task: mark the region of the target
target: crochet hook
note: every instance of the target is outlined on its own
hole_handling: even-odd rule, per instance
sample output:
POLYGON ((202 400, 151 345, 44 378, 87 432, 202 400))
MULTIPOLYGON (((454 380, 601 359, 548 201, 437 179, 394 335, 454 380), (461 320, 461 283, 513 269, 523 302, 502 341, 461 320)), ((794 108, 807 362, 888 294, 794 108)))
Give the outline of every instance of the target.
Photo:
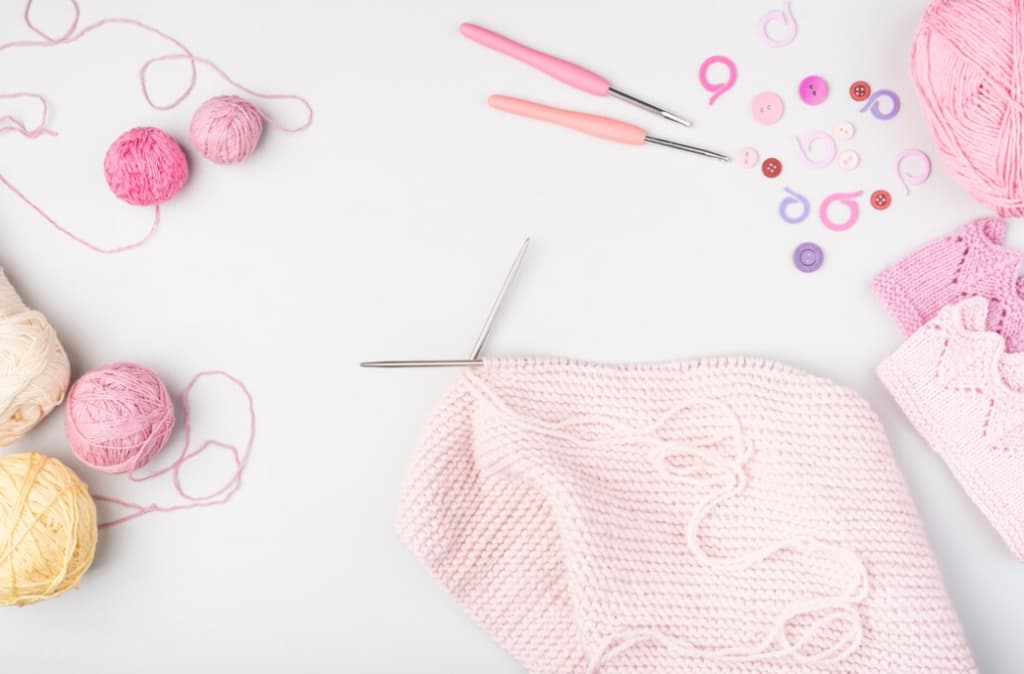
POLYGON ((564 83, 589 93, 600 96, 610 95, 667 119, 687 127, 692 126, 691 122, 671 112, 612 87, 610 82, 604 78, 575 64, 528 47, 499 34, 471 23, 463 23, 460 27, 460 32, 471 40, 521 61, 564 83))
POLYGON ((372 361, 360 363, 361 367, 386 368, 422 368, 478 366, 483 364, 480 354, 493 326, 496 317, 512 284, 518 273, 527 252, 530 242, 528 237, 523 243, 507 274, 495 300, 490 310, 477 340, 468 359, 412 360, 382 361, 372 361))
POLYGON ((548 106, 522 99, 500 95, 493 95, 488 98, 488 103, 494 108, 514 114, 557 124, 597 137, 616 142, 637 145, 646 142, 665 146, 724 161, 730 161, 729 156, 703 148, 648 135, 647 131, 634 125, 607 117, 548 106))

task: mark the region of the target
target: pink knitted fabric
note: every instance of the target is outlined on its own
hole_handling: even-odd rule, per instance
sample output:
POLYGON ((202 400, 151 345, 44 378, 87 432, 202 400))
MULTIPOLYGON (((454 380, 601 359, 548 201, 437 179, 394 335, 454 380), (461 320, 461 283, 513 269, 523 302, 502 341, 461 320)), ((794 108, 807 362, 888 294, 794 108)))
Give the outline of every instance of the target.
POLYGON ((926 245, 878 275, 873 282, 875 292, 895 319, 903 333, 908 336, 933 317, 945 306, 973 296, 988 298, 992 306, 988 314, 988 329, 1004 336, 1010 353, 1024 350, 1024 281, 1020 276, 1021 252, 1003 246, 1007 225, 1000 220, 986 218, 971 222, 955 233, 926 245))
POLYGON ((444 397, 425 430, 404 490, 398 517, 399 536, 487 632, 534 674, 895 674, 963 674, 975 670, 910 499, 876 416, 858 395, 827 381, 776 363, 742 359, 705 360, 646 365, 602 365, 562 360, 489 360, 461 376, 444 397))
POLYGON ((971 298, 946 308, 913 335, 878 368, 879 375, 917 430, 944 460, 961 484, 1019 559, 1024 560, 1024 354, 1006 354, 1002 337, 986 329, 989 307, 985 298, 971 298))

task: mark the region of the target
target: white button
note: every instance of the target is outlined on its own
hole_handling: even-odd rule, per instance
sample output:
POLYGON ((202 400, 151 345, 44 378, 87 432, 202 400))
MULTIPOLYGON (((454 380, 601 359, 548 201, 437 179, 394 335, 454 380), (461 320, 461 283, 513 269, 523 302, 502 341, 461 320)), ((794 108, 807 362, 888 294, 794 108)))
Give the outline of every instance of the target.
POLYGON ((855 134, 855 128, 851 122, 843 121, 836 126, 835 133, 836 137, 842 140, 849 140, 853 138, 855 134))
POLYGON ((843 169, 849 171, 856 169, 859 165, 860 161, 859 155, 854 150, 844 150, 838 155, 837 160, 838 165, 843 169))

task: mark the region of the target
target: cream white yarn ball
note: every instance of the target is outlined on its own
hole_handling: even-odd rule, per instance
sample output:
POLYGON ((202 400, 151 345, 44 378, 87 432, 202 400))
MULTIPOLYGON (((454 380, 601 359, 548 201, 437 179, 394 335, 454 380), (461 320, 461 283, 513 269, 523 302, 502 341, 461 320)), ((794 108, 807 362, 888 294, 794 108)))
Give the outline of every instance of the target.
POLYGON ((67 356, 53 328, 41 313, 27 308, 0 268, 0 446, 6 446, 17 440, 34 427, 62 401, 69 385, 70 367, 67 356))

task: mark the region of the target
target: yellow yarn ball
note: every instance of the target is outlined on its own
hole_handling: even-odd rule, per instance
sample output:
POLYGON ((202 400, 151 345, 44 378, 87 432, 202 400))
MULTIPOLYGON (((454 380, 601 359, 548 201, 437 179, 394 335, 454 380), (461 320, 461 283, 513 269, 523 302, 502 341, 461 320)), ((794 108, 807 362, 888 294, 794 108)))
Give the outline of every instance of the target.
POLYGON ((24 605, 55 597, 74 587, 93 562, 98 533, 95 504, 87 489, 74 472, 57 459, 36 453, 19 453, 0 457, 0 606, 24 605))
POLYGON ((63 400, 69 384, 70 368, 67 356, 57 337, 56 332, 41 313, 27 308, 0 269, 0 446, 6 446, 20 438, 38 423, 63 400))

